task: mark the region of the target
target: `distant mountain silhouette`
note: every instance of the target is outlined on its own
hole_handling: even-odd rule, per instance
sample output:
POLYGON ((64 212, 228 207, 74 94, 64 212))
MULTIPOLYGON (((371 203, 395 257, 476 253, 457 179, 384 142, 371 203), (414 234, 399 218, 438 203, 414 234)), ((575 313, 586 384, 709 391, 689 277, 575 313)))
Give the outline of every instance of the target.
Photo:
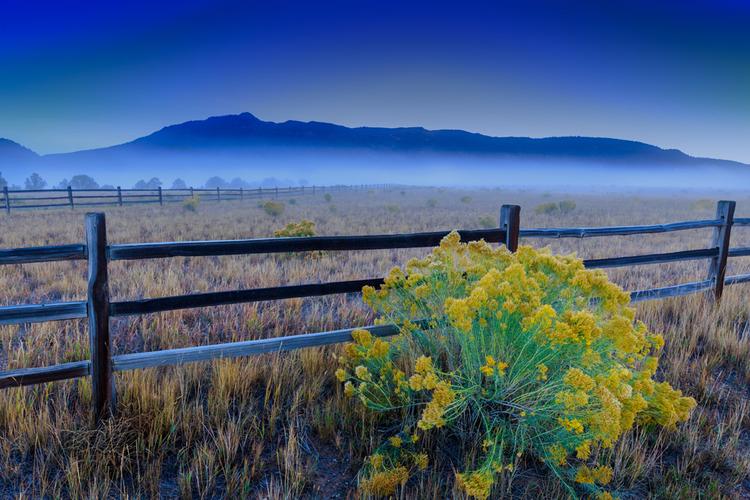
POLYGON ((29 149, 11 140, 3 138, 0 138, 0 167, 6 162, 8 163, 20 161, 25 162, 32 160, 32 161, 37 159, 38 155, 29 149))
POLYGON ((693 163, 697 161, 723 161, 692 157, 676 149, 664 149, 640 142, 620 139, 572 136, 540 138, 518 137, 495 137, 458 130, 428 130, 421 127, 395 128, 362 127, 352 128, 329 123, 290 121, 279 123, 263 121, 248 112, 237 115, 226 115, 172 125, 128 143, 111 147, 51 156, 62 157, 97 154, 114 154, 124 151, 142 151, 154 150, 182 152, 192 150, 269 147, 299 148, 365 149, 384 152, 427 152, 465 154, 547 157, 561 157, 584 160, 623 160, 655 163, 693 163))
POLYGON ((40 156, 10 140, 0 140, 0 172, 22 169, 25 176, 32 168, 60 178, 77 173, 87 173, 102 181, 111 182, 106 176, 122 178, 127 174, 140 177, 160 176, 167 178, 185 170, 207 178, 206 172, 221 175, 253 175, 257 178, 275 174, 282 166, 288 176, 303 176, 323 172, 325 165, 353 165, 343 173, 351 173, 358 162, 367 162, 365 168, 382 173, 384 182, 388 177, 388 168, 400 173, 422 163, 426 170, 428 161, 442 162, 446 169, 460 170, 474 161, 483 162, 483 169, 495 164, 498 169, 520 164, 531 165, 596 165, 599 170, 605 165, 617 165, 618 169, 668 166, 671 172, 676 167, 719 167, 743 174, 750 173, 750 166, 738 162, 693 157, 675 149, 664 149, 645 143, 620 139, 576 136, 539 138, 519 137, 495 137, 459 130, 429 130, 419 127, 396 128, 360 127, 353 128, 322 122, 287 121, 279 123, 260 120, 250 113, 220 116, 168 126, 151 134, 123 144, 90 150, 40 156))

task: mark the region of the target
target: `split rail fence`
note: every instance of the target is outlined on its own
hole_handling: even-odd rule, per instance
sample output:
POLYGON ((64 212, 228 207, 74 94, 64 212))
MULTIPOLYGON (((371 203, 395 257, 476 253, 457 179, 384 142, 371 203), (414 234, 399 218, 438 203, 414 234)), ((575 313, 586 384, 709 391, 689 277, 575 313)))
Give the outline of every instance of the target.
POLYGON ((3 187, 0 206, 8 215, 13 210, 68 208, 103 206, 128 206, 138 204, 156 204, 179 203, 197 196, 204 202, 237 201, 259 199, 266 197, 278 198, 283 197, 311 195, 318 193, 349 190, 384 189, 390 185, 350 185, 312 186, 257 188, 205 188, 163 189, 159 187, 152 189, 123 189, 119 186, 115 188, 75 189, 69 186, 64 189, 10 190, 7 186, 3 187))
MULTIPOLYGON (((376 286, 384 282, 380 278, 216 292, 125 301, 110 301, 108 281, 108 265, 109 261, 150 259, 183 256, 189 257, 289 252, 363 250, 434 247, 450 231, 356 236, 332 236, 124 244, 107 245, 105 218, 103 213, 89 213, 85 218, 86 243, 80 244, 0 250, 0 265, 69 260, 88 260, 88 288, 87 301, 21 305, 0 307, 0 324, 15 324, 87 318, 90 338, 90 359, 47 367, 18 369, 0 372, 0 389, 91 376, 93 393, 93 416, 98 421, 112 414, 115 406, 114 372, 283 351, 350 341, 353 328, 266 339, 117 355, 111 353, 110 318, 188 308, 359 292, 364 285, 376 286)), ((517 250, 519 238, 581 238, 648 234, 707 228, 713 228, 713 235, 706 249, 584 260, 586 268, 608 268, 701 259, 709 261, 706 280, 631 292, 631 301, 653 300, 707 291, 718 301, 725 285, 750 282, 750 274, 726 276, 727 259, 731 257, 750 256, 750 247, 729 248, 732 226, 750 226, 750 218, 734 218, 735 201, 720 201, 715 218, 655 225, 571 228, 520 229, 520 206, 502 205, 498 228, 458 231, 463 241, 484 240, 488 242, 505 244, 510 251, 517 250)), ((376 336, 390 336, 399 332, 394 325, 365 326, 376 336)))

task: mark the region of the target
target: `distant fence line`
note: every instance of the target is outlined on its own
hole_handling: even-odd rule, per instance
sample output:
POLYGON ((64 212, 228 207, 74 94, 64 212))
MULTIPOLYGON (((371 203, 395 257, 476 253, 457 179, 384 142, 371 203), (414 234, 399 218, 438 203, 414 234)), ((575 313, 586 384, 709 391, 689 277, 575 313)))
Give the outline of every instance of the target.
MULTIPOLYGON (((0 265, 69 260, 88 260, 87 301, 20 305, 0 307, 0 324, 21 324, 81 318, 88 318, 91 359, 38 368, 23 368, 0 372, 0 389, 88 376, 92 376, 93 414, 97 422, 113 414, 115 405, 114 372, 290 350, 350 341, 353 328, 257 340, 117 355, 111 355, 110 318, 189 308, 360 292, 364 285, 377 286, 385 280, 379 278, 226 291, 120 301, 110 301, 107 263, 117 260, 134 260, 188 256, 192 257, 333 250, 337 251, 435 247, 450 231, 352 236, 331 236, 121 244, 107 245, 104 213, 89 213, 85 220, 86 244, 64 245, 0 250, 0 265)), ((709 261, 706 280, 658 288, 629 292, 633 302, 686 295, 708 290, 718 302, 726 285, 750 282, 750 274, 725 276, 729 257, 750 256, 750 247, 729 248, 732 226, 750 226, 750 218, 734 218, 735 201, 719 201, 714 219, 651 225, 584 228, 520 229, 520 206, 502 205, 497 229, 459 230, 462 241, 484 241, 504 244, 512 252, 516 251, 520 238, 579 238, 650 234, 705 228, 714 228, 708 247, 703 249, 584 260, 586 268, 608 268, 701 259, 709 261)), ((399 332, 396 325, 362 326, 377 336, 390 336, 399 332)))
POLYGON ((280 187, 262 188, 203 188, 165 189, 159 187, 151 189, 124 189, 119 186, 115 188, 74 189, 70 186, 63 189, 10 190, 7 186, 3 187, 0 206, 9 215, 12 210, 25 209, 93 207, 98 206, 122 206, 138 204, 160 204, 182 202, 197 195, 202 202, 240 201, 268 197, 277 198, 282 197, 312 195, 325 192, 352 190, 385 189, 392 186, 387 184, 375 185, 348 185, 280 187))

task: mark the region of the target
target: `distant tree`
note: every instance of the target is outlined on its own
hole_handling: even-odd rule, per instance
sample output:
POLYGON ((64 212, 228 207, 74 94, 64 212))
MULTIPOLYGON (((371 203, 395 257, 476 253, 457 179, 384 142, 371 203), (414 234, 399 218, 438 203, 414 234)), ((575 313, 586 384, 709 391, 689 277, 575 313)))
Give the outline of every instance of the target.
POLYGON ((298 184, 301 186, 308 186, 310 183, 307 179, 303 178, 298 180, 298 184))
POLYGON ((215 176, 208 179, 205 184, 205 187, 210 189, 221 188, 225 188, 229 187, 229 183, 224 179, 217 176, 215 176))
POLYGON ((62 179, 58 184, 54 186, 54 188, 59 189, 66 189, 70 184, 70 182, 66 179, 62 179))
POLYGON ((0 190, 8 185, 7 181, 3 178, 2 173, 1 171, 0 174, 0 190))
POLYGON ((185 181, 180 178, 178 178, 174 180, 172 184, 171 189, 186 189, 187 187, 185 181))
POLYGON ((80 174, 73 176, 70 182, 70 186, 74 189, 95 189, 99 188, 99 184, 90 176, 83 174, 80 174))
POLYGON ((162 182, 158 178, 154 177, 149 180, 150 181, 139 180, 134 186, 135 189, 156 189, 162 185, 162 182))
POLYGON ((43 189, 47 186, 47 182, 37 173, 32 173, 30 177, 26 178, 25 183, 25 189, 30 190, 34 190, 43 189))
POLYGON ((110 184, 105 184, 100 187, 103 189, 116 189, 116 187, 110 184))

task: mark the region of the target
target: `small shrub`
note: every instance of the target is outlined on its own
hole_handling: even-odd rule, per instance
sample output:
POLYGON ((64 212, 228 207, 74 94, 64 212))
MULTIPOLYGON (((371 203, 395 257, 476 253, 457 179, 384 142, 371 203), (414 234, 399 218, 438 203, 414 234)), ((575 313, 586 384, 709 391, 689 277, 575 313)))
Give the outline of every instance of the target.
POLYGON ((330 203, 332 199, 332 195, 329 193, 325 193, 324 198, 326 202, 330 203))
POLYGON ((563 200, 558 203, 558 206, 561 214, 567 214, 571 212, 576 209, 576 205, 575 201, 571 200, 563 200))
POLYGON ((426 203, 427 207, 432 208, 436 207, 437 203, 437 202, 435 199, 429 198, 426 203))
POLYGON ((336 377, 344 383, 344 392, 381 416, 381 429, 390 429, 360 472, 360 488, 370 494, 387 495, 427 464, 431 448, 424 444, 441 439, 458 445, 455 483, 473 498, 488 499, 498 478, 509 478, 524 457, 543 463, 560 480, 570 496, 608 494, 603 488, 612 478, 612 468, 604 462, 609 454, 599 450, 610 448, 637 423, 644 429, 670 428, 687 419, 697 403, 666 383, 653 380, 664 339, 649 332, 643 323, 634 321, 635 311, 629 307, 629 295, 610 282, 603 270, 585 270, 582 261, 572 256, 559 257, 524 246, 514 253, 482 243, 462 244, 454 231, 429 256, 392 270, 380 290, 365 286, 362 297, 379 315, 378 322, 398 324, 401 333, 388 342, 360 329, 352 333, 354 343, 346 345, 336 377))
POLYGON ((398 205, 387 205, 386 208, 388 212, 392 213, 396 213, 400 211, 400 209, 398 205))
POLYGON ((400 193, 400 195, 405 196, 406 194, 407 193, 403 190, 401 190, 400 193))
POLYGON ((334 205, 330 205, 329 207, 329 211, 332 213, 336 213, 337 211, 337 207, 334 205))
POLYGON ((490 216, 481 216, 479 219, 479 223, 480 227, 488 229, 491 228, 495 228, 499 226, 498 221, 494 218, 490 216))
POLYGON ((288 223, 285 227, 274 232, 274 237, 308 237, 315 236, 315 225, 313 221, 307 220, 300 220, 302 221, 288 223))
POLYGON ((548 203, 543 203, 535 207, 535 213, 539 214, 543 214, 550 215, 556 213, 559 209, 558 204, 553 202, 546 202, 548 203))
POLYGON ((200 202, 200 199, 198 195, 194 195, 191 197, 186 198, 182 203, 182 206, 184 210, 192 212, 197 212, 198 207, 200 202))
POLYGON ((296 205, 297 201, 295 198, 292 198, 288 200, 288 204, 292 205, 296 205))
POLYGON ((464 196, 460 198, 460 201, 467 204, 471 202, 472 201, 472 197, 468 196, 464 196))
POLYGON ((274 201, 267 201, 262 203, 262 207, 265 213, 273 217, 276 217, 280 215, 284 212, 285 206, 282 202, 274 201))

